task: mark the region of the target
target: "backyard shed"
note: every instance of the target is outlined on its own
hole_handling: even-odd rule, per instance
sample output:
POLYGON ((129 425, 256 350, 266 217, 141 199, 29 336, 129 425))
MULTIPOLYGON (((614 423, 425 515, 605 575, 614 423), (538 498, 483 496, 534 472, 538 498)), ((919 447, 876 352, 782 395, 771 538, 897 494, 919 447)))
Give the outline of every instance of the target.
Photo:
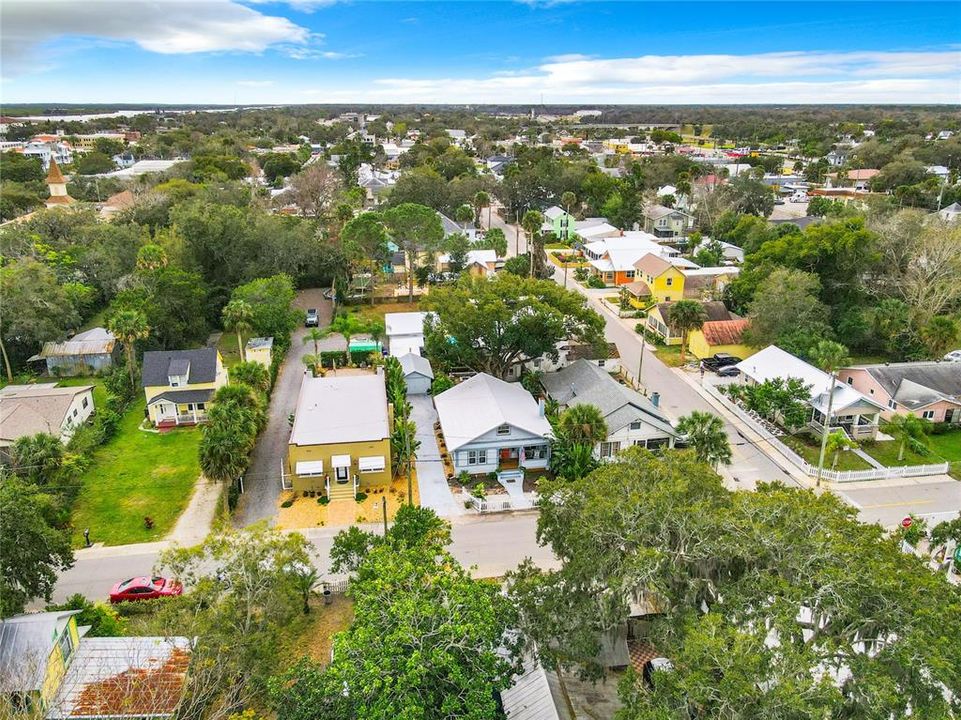
POLYGON ((429 361, 422 356, 412 353, 408 353, 398 358, 403 371, 408 394, 415 395, 429 394, 434 376, 429 361))
POLYGON ((119 349, 115 336, 104 328, 99 327, 82 332, 63 342, 46 342, 40 353, 29 358, 30 363, 43 361, 46 373, 52 376, 79 376, 96 374, 111 369, 119 349))

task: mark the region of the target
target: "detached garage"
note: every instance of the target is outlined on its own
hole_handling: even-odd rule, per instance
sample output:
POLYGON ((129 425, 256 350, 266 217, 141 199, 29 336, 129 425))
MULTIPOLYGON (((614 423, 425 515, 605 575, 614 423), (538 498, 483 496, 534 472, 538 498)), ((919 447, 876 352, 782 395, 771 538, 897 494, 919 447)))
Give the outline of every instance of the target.
POLYGON ((409 352, 398 359, 403 370, 408 394, 414 395, 429 394, 434 376, 429 361, 422 356, 409 352))

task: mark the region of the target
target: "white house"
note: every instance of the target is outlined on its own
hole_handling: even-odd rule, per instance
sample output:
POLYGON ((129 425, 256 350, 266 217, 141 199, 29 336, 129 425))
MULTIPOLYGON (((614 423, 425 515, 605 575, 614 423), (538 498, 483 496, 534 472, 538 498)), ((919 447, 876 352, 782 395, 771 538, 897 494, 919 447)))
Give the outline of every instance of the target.
POLYGON ((885 410, 884 406, 837 379, 833 380, 829 374, 809 364, 772 344, 736 365, 748 383, 760 383, 777 378, 797 378, 810 387, 809 403, 812 409, 810 427, 819 434, 823 431, 825 418, 828 412, 829 394, 833 394, 830 422, 831 428, 841 428, 854 439, 873 439, 877 436, 880 413, 885 410))
POLYGON ((418 355, 422 354, 424 343, 424 322, 429 313, 425 312, 406 312, 402 313, 386 313, 385 318, 385 332, 387 339, 389 354, 398 357, 411 353, 418 355))
POLYGON ((408 394, 415 395, 429 394, 434 376, 430 363, 426 358, 414 353, 408 353, 398 358, 403 372, 408 394))
POLYGON ((549 467, 551 435, 551 427, 545 415, 543 404, 538 402, 519 384, 506 382, 482 372, 435 397, 434 401, 447 450, 451 457, 455 473, 466 471, 472 474, 482 474, 521 467, 537 469, 549 467))
POLYGON ((51 157, 60 165, 67 165, 71 163, 73 159, 73 153, 71 148, 67 143, 53 141, 55 142, 30 142, 21 150, 22 154, 29 157, 38 157, 41 161, 44 170, 49 170, 51 157))
POLYGON ((18 438, 42 433, 53 435, 66 445, 75 432, 94 412, 93 386, 57 387, 55 383, 40 383, 29 385, 9 385, 0 390, 0 448, 11 446, 18 438))
POLYGON ((622 450, 632 446, 652 448, 663 447, 673 447, 677 433, 661 410, 648 399, 617 381, 606 370, 582 359, 556 372, 542 375, 541 383, 548 395, 563 409, 576 405, 593 405, 599 409, 607 424, 608 435, 605 441, 597 444, 594 449, 595 458, 604 459, 612 457, 622 450))
POLYGON ((955 202, 937 211, 937 214, 944 222, 951 223, 958 221, 961 216, 961 203, 955 202))

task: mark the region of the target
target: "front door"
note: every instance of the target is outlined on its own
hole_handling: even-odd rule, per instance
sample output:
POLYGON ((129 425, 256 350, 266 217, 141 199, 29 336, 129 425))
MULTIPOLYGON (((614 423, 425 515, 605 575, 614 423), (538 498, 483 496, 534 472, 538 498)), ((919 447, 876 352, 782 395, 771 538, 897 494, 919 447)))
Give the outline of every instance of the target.
POLYGON ((945 410, 944 422, 949 423, 953 421, 955 412, 955 409, 951 408, 945 410))
POLYGON ((336 467, 335 470, 335 478, 337 483, 343 484, 348 482, 349 476, 349 468, 345 467, 336 467))

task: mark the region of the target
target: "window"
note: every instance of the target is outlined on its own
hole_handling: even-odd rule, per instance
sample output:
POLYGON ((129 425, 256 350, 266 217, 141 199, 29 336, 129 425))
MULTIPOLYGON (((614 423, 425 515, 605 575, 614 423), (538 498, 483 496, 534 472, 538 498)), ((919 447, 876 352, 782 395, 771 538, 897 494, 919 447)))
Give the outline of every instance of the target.
POLYGON ((635 276, 635 272, 632 270, 630 270, 625 272, 625 277, 628 279, 633 279, 635 276))
POLYGON ((642 425, 642 421, 634 421, 630 423, 630 429, 633 430, 637 430, 641 429, 642 425))
POLYGON ((889 400, 888 404, 889 408, 894 409, 898 408, 897 407, 897 403, 892 399, 893 400, 889 400))
POLYGON ((510 435, 510 427, 508 424, 504 424, 497 427, 496 434, 500 436, 506 435, 510 435))
POLYGON ((602 459, 611 457, 617 453, 620 449, 620 442, 603 442, 600 447, 600 456, 602 459))
POLYGON ((82 400, 82 408, 86 409, 88 407, 89 403, 88 398, 84 397, 82 400))
MULTIPOLYGON (((853 385, 853 377, 848 377, 846 382, 847 382, 848 385, 853 385)), ((872 392, 873 394, 873 389, 872 392)))
POLYGON ((205 403, 197 403, 196 406, 197 410, 205 410, 205 403))
POLYGON ((58 641, 58 644, 65 664, 67 663, 74 649, 71 635, 68 626, 61 635, 58 641))
POLYGON ((665 296, 665 302, 671 302, 671 296, 665 296))
POLYGON ((477 452, 478 458, 478 464, 483 465, 487 463, 487 450, 481 450, 477 452))
POLYGON ((666 277, 666 286, 670 287, 673 283, 673 279, 672 277, 668 277, 667 279, 666 277))
POLYGON ((933 410, 925 410, 927 411, 923 411, 922 416, 923 419, 927 419, 929 420, 933 419, 935 414, 933 410))
POLYGON ((467 455, 467 459, 468 465, 473 465, 477 464, 477 451, 468 451, 467 455))
POLYGON ((524 447, 524 458, 527 460, 542 460, 547 458, 547 445, 538 445, 536 446, 528 446, 524 447))
POLYGON ((72 417, 76 418, 78 414, 78 409, 74 408, 72 412, 72 417))
POLYGON ((872 395, 874 395, 874 389, 870 387, 869 392, 872 395))
POLYGON ((598 367, 604 368, 603 367, 605 366, 605 362, 607 362, 603 359, 599 359, 597 362, 598 367))

